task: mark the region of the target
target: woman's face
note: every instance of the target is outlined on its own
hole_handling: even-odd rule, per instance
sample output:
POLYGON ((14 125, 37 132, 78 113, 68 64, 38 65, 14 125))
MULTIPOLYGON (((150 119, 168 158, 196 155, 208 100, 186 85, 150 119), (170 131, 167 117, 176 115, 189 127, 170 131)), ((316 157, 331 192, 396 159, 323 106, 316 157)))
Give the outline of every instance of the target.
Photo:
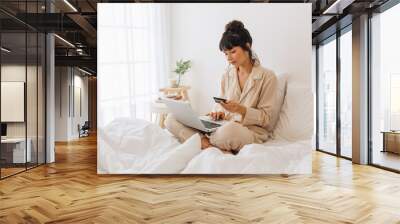
POLYGON ((238 67, 245 64, 250 58, 249 56, 249 52, 248 52, 244 50, 239 46, 237 47, 233 47, 232 49, 224 51, 226 58, 230 64, 235 65, 233 66, 238 67))
POLYGON ((249 53, 241 48, 240 46, 236 46, 238 47, 233 47, 233 48, 229 50, 225 50, 224 53, 229 63, 235 66, 236 67, 240 66, 246 63, 247 60, 249 60, 249 53))

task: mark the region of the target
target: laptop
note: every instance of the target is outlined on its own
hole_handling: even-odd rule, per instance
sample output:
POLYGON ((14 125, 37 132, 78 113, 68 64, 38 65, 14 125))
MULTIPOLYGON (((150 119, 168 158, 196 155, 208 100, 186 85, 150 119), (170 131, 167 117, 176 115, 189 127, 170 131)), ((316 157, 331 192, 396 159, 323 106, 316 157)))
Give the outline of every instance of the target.
POLYGON ((193 110, 188 102, 162 98, 160 101, 166 105, 170 113, 174 115, 175 119, 185 125, 207 133, 214 132, 217 128, 221 126, 226 122, 225 120, 221 121, 214 121, 208 116, 198 116, 193 110))

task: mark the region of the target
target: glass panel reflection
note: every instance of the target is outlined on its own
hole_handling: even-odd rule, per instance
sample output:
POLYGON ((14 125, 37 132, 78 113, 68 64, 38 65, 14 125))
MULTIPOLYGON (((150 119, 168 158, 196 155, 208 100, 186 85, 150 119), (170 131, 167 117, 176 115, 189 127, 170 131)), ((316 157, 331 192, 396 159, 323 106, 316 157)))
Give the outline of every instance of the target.
POLYGON ((372 78, 371 83, 372 87, 372 109, 371 113, 372 127, 372 163, 378 165, 396 170, 400 170, 400 84, 400 65, 398 55, 400 51, 400 34, 397 27, 400 22, 400 5, 397 5, 380 14, 376 14, 371 21, 372 29, 372 78))
POLYGON ((318 49, 319 61, 319 75, 318 79, 319 91, 318 96, 319 104, 318 112, 319 110, 319 119, 318 123, 319 137, 318 141, 319 143, 319 149, 327 152, 336 153, 336 39, 335 39, 323 45, 320 45, 318 49))
POLYGON ((341 112, 340 116, 341 124, 341 155, 347 157, 352 158, 352 34, 351 30, 343 34, 340 38, 340 67, 341 71, 340 86, 340 108, 341 112))
POLYGON ((8 176, 26 170, 26 162, 31 162, 31 150, 30 146, 31 142, 26 140, 25 98, 26 94, 26 76, 27 72, 26 59, 26 33, 1 33, 1 45, 3 49, 7 49, 7 51, 3 50, 1 52, 1 120, 3 132, 3 136, 1 142, 1 155, 2 177, 8 176))

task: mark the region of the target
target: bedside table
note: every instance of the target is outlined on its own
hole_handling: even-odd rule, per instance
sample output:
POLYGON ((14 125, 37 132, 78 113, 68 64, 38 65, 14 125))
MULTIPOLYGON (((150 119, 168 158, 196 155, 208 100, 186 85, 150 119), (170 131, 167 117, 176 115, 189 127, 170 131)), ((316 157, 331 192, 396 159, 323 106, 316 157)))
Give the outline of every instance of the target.
MULTIPOLYGON (((155 101, 151 103, 151 121, 153 121, 153 114, 155 114, 156 115, 155 120, 159 125, 160 127, 164 128, 164 122, 166 117, 168 113, 168 109, 165 104, 160 101, 157 98, 155 101)), ((168 87, 159 89, 160 92, 166 97, 171 96, 180 97, 182 98, 178 100, 181 100, 190 102, 189 100, 188 91, 190 88, 190 86, 182 86, 178 87, 168 87)))

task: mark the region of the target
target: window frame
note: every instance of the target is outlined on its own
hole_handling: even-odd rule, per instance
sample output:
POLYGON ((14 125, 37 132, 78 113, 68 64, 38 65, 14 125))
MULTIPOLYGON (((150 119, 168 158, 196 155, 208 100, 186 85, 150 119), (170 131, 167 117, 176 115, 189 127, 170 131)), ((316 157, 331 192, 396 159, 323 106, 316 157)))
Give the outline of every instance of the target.
POLYGON ((373 14, 381 14, 395 6, 399 4, 400 2, 399 0, 388 0, 388 1, 376 8, 372 10, 368 11, 368 21, 367 19, 368 27, 367 35, 368 45, 368 52, 367 56, 368 66, 367 72, 368 86, 368 109, 367 113, 368 119, 368 131, 367 129, 368 135, 368 153, 367 157, 368 165, 378 168, 396 173, 400 173, 400 170, 399 170, 385 166, 379 164, 373 163, 373 141, 372 118, 372 95, 373 91, 372 84, 372 60, 373 56, 372 45, 373 37, 372 33, 373 29, 372 24, 372 20, 374 16, 373 14))
MULTIPOLYGON (((33 27, 26 23, 22 22, 23 30, 9 31, 4 31, 0 29, 0 46, 2 39, 2 35, 9 33, 19 33, 25 36, 24 43, 25 47, 24 51, 25 53, 24 57, 25 63, 25 74, 24 117, 24 127, 25 133, 23 137, 25 141, 25 160, 24 169, 5 176, 2 172, 2 168, 0 165, 0 181, 43 165, 47 164, 47 73, 47 46, 48 42, 47 37, 48 32, 44 32, 33 27), (36 59, 34 60, 36 80, 36 90, 33 94, 36 98, 36 122, 34 122, 36 126, 36 136, 31 137, 36 139, 37 142, 36 147, 36 161, 28 165, 27 158, 28 154, 27 153, 28 125, 27 88, 28 81, 27 77, 28 73, 28 34, 32 34, 37 37, 35 42, 36 46, 35 51, 36 55, 36 59), (38 66, 39 68, 39 36, 41 36, 40 40, 42 45, 41 53, 43 53, 42 58, 44 61, 42 71, 43 92, 42 107, 44 115, 42 120, 43 124, 43 142, 42 149, 43 155, 41 155, 43 162, 39 162, 39 112, 39 83, 38 79, 39 73, 38 66)), ((36 12, 39 12, 39 2, 43 2, 43 0, 35 0, 31 2, 36 4, 36 12)), ((2 63, 3 59, 0 53, 0 83, 2 79, 1 69, 3 65, 2 63)), ((8 12, 2 9, 2 13, 5 13, 17 21, 19 20, 8 12)), ((25 17, 27 12, 27 5, 28 1, 22 1, 25 5, 25 17)), ((44 12, 48 12, 48 7, 46 7, 44 12)), ((0 145, 0 158, 1 156, 1 143, 0 145)))
POLYGON ((316 150, 321 152, 341 158, 352 161, 352 158, 342 155, 341 150, 341 119, 340 114, 341 110, 340 105, 341 101, 340 92, 341 81, 340 48, 340 37, 348 32, 352 32, 352 23, 350 23, 339 30, 335 33, 324 39, 320 41, 316 44, 316 150), (319 78, 320 74, 319 70, 320 62, 319 50, 320 45, 328 43, 332 41, 336 41, 336 153, 329 152, 325 150, 320 148, 319 139, 319 114, 320 110, 319 93, 320 88, 319 87, 319 78))

